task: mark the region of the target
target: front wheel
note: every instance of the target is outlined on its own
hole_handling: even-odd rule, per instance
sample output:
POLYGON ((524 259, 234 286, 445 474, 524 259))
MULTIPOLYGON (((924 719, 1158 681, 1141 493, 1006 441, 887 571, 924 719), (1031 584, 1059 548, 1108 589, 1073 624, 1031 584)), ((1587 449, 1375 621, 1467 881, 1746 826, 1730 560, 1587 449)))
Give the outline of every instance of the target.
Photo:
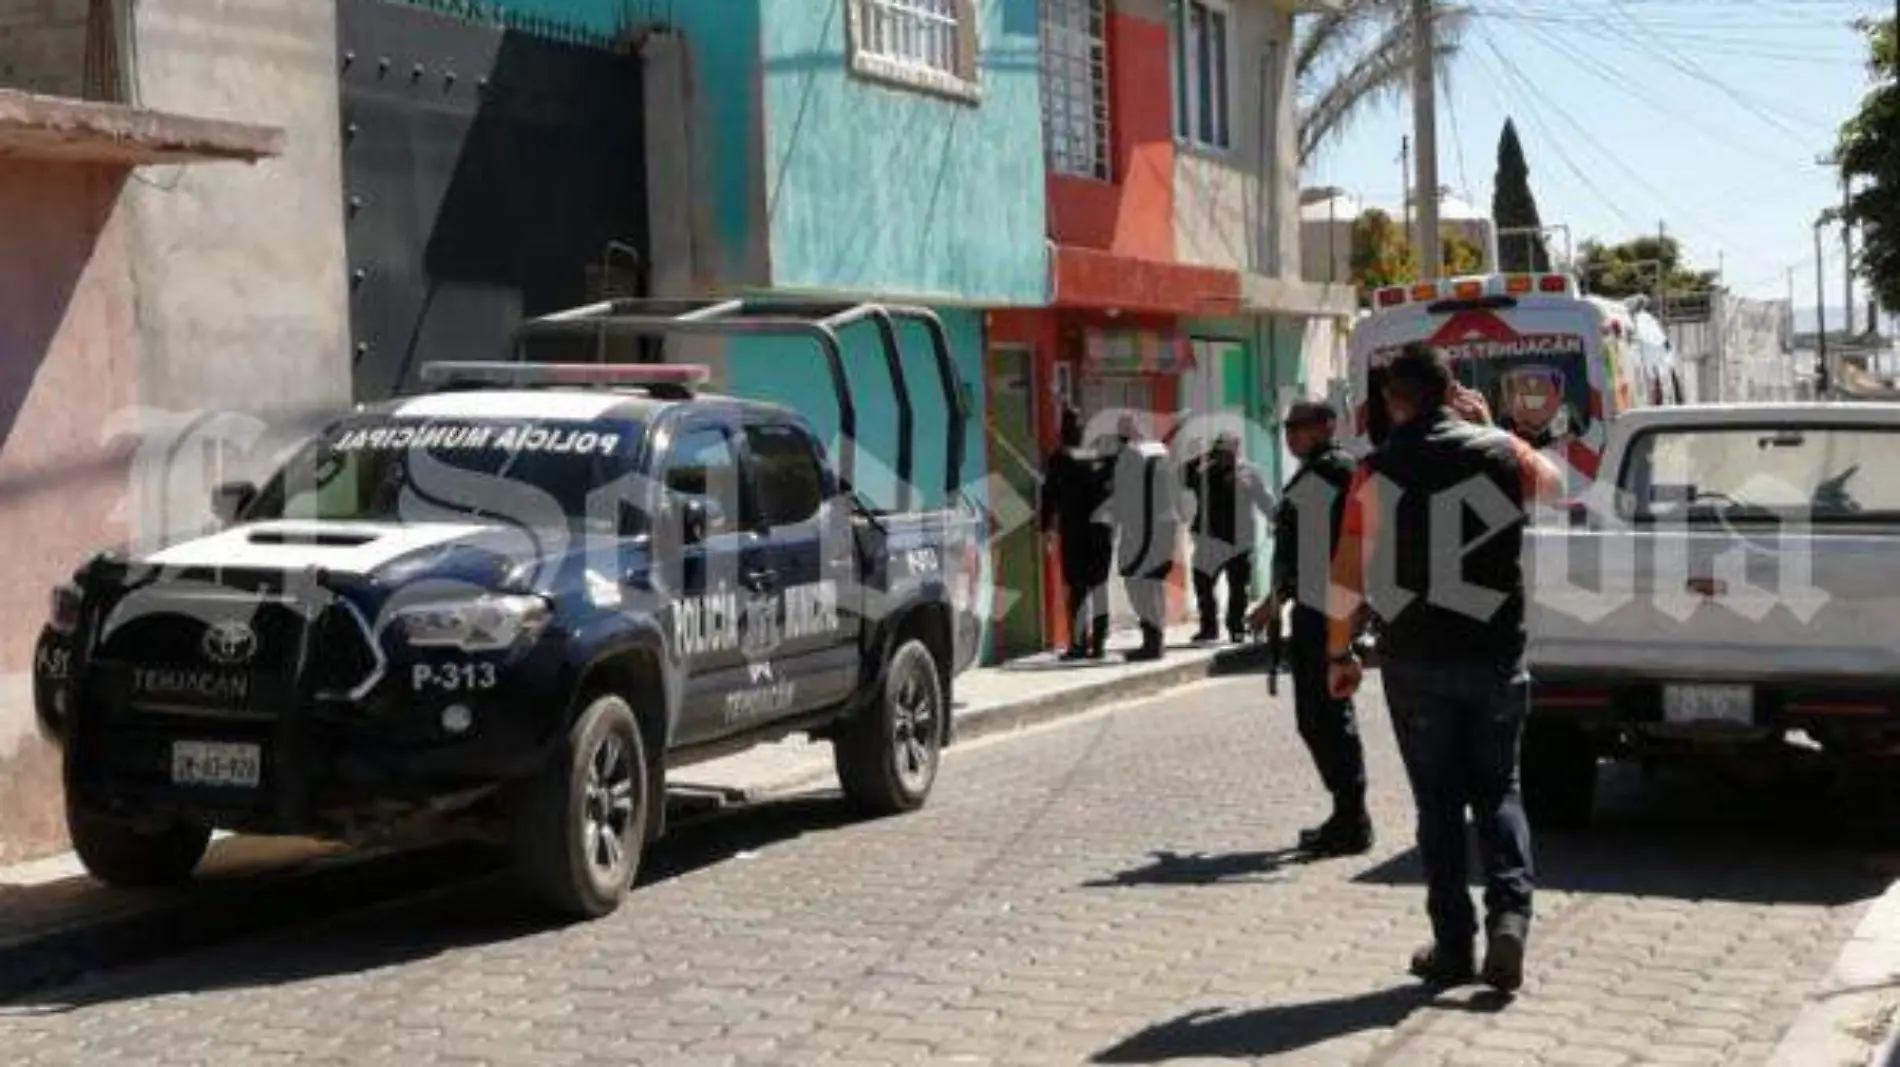
POLYGON ((937 661, 923 641, 912 639, 899 646, 889 662, 880 698, 861 710, 833 743, 835 764, 846 799, 861 811, 874 817, 915 811, 925 803, 937 775, 949 712, 937 661))
POLYGON ((635 881, 649 817, 647 778, 651 772, 639 726, 629 704, 617 695, 601 695, 592 700, 577 719, 566 744, 546 766, 525 781, 510 810, 517 877, 540 902, 564 916, 580 919, 599 918, 616 910, 635 881))
POLYGON ((173 886, 188 882, 208 849, 211 831, 205 827, 175 824, 149 828, 121 820, 69 799, 67 806, 67 827, 74 849, 87 873, 111 886, 128 889, 173 886))

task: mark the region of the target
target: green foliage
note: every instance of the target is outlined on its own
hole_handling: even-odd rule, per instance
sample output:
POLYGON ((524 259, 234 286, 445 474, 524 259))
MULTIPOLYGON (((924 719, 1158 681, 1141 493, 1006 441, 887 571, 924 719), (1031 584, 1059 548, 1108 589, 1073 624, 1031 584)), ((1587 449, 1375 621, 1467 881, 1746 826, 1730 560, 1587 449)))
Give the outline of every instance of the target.
POLYGON ((1546 273, 1551 267, 1541 231, 1542 225, 1535 199, 1530 187, 1528 167, 1514 122, 1507 118, 1500 137, 1491 213, 1498 233, 1500 271, 1546 273))
POLYGON ((1837 151, 1844 174, 1858 186, 1850 197, 1846 217, 1861 228, 1862 237, 1855 267, 1885 307, 1900 307, 1900 41, 1896 40, 1895 22, 1890 19, 1883 21, 1864 21, 1858 25, 1869 38, 1871 72, 1876 82, 1853 117, 1842 128, 1837 151))
MULTIPOLYGON (((1410 283, 1418 279, 1419 272, 1415 252, 1402 225, 1380 210, 1370 208, 1354 222, 1352 233, 1351 280, 1364 294, 1385 286, 1410 283)), ((1444 267, 1440 274, 1446 277, 1479 273, 1483 270, 1485 251, 1453 227, 1443 226, 1440 236, 1444 267)))
POLYGON ((1441 254, 1444 264, 1442 275, 1447 277, 1476 274, 1483 271, 1485 262, 1484 251, 1478 244, 1467 239, 1455 228, 1448 226, 1441 228, 1441 254))
POLYGON ((1716 272, 1698 271, 1683 266, 1680 245, 1673 237, 1645 236, 1614 245, 1606 245, 1596 241, 1586 241, 1581 250, 1578 272, 1587 293, 1616 298, 1641 294, 1670 298, 1708 290, 1716 283, 1716 272))
MULTIPOLYGON (((1301 165, 1308 163, 1321 145, 1341 137, 1370 107, 1403 94, 1408 89, 1419 42, 1413 27, 1410 0, 1347 0, 1335 9, 1303 15, 1296 29, 1293 60, 1295 87, 1300 104, 1298 140, 1301 165)), ((1450 71, 1473 13, 1469 5, 1439 3, 1433 10, 1434 54, 1439 71, 1450 71)))
POLYGON ((1352 229, 1351 280, 1363 293, 1386 286, 1407 283, 1417 276, 1416 262, 1402 227, 1387 214, 1376 209, 1369 209, 1355 221, 1352 229))

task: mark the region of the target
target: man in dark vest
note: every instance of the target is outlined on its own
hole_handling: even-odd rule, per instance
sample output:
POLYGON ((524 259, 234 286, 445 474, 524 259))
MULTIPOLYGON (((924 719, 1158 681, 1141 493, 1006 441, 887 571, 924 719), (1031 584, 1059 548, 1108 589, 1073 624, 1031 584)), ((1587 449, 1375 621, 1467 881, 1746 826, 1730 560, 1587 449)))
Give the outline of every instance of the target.
POLYGON ((1287 448, 1301 461, 1276 511, 1270 595, 1251 617, 1254 629, 1261 630, 1291 604, 1291 631, 1287 658, 1292 672, 1297 726, 1332 802, 1331 816, 1320 826, 1301 832, 1300 849, 1319 856, 1360 854, 1371 848, 1375 837, 1366 805, 1367 780, 1363 749, 1351 697, 1336 698, 1328 691, 1326 590, 1333 554, 1338 545, 1354 463, 1335 440, 1337 415, 1328 404, 1306 401, 1293 405, 1283 423, 1287 448))
POLYGON ((1214 641, 1220 636, 1220 616, 1216 585, 1225 576, 1228 600, 1225 618, 1228 635, 1237 644, 1246 640, 1246 609, 1253 582, 1254 547, 1257 537, 1255 513, 1272 514, 1274 502, 1257 468, 1239 458, 1239 439, 1233 432, 1221 432, 1208 453, 1189 462, 1184 470, 1184 481, 1196 500, 1192 524, 1193 584, 1201 623, 1195 641, 1214 641))
POLYGON ((1070 631, 1069 649, 1059 658, 1066 662, 1103 658, 1109 622, 1107 586, 1113 555, 1113 530, 1098 512, 1108 500, 1108 459, 1083 448, 1083 425, 1080 410, 1069 404, 1062 410, 1061 444, 1046 462, 1040 509, 1041 526, 1046 541, 1059 541, 1060 568, 1065 587, 1070 631))
POLYGON ((1533 891, 1532 843, 1519 788, 1518 752, 1528 701, 1522 537, 1531 505, 1558 497, 1562 482, 1556 467, 1519 438, 1494 427, 1482 396, 1457 385, 1442 351, 1418 344, 1408 346, 1387 366, 1382 389, 1391 429, 1385 441, 1361 463, 1351 488, 1329 601, 1329 689, 1338 699, 1353 695, 1364 673, 1351 648, 1355 619, 1366 609, 1380 620, 1383 686, 1417 806, 1418 844, 1426 874, 1433 942, 1413 956, 1411 973, 1433 984, 1456 985, 1479 976, 1473 943, 1479 928, 1467 885, 1467 809, 1471 814, 1486 881, 1484 983, 1508 993, 1521 986, 1533 891))
POLYGON ((1115 516, 1120 574, 1125 582, 1130 603, 1139 619, 1142 638, 1141 647, 1126 656, 1131 662, 1162 659, 1168 577, 1172 572, 1181 522, 1179 476, 1166 446, 1145 438, 1135 418, 1124 414, 1117 427, 1120 446, 1115 457, 1112 510, 1115 516))

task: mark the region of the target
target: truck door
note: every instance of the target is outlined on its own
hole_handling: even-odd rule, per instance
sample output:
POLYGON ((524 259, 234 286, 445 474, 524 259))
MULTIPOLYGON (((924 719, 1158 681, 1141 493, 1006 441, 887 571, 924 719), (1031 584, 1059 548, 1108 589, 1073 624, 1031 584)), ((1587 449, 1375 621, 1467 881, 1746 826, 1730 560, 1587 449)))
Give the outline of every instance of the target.
POLYGON ((724 732, 726 695, 747 685, 743 637, 744 611, 750 599, 740 579, 746 543, 753 538, 742 526, 742 473, 736 436, 731 427, 716 421, 687 420, 677 427, 663 450, 659 468, 665 500, 660 513, 667 528, 666 547, 656 549, 656 562, 675 598, 670 609, 671 633, 684 676, 679 737, 684 744, 705 740, 724 732), (687 517, 696 507, 703 520, 698 529, 687 517))
POLYGON ((742 570, 760 577, 776 591, 766 628, 747 648, 750 690, 738 729, 768 718, 823 709, 849 698, 856 686, 860 661, 856 628, 843 600, 856 585, 851 516, 832 491, 815 439, 794 421, 768 419, 746 421, 743 431, 746 463, 753 491, 748 496, 747 528, 758 537, 747 548, 742 570))

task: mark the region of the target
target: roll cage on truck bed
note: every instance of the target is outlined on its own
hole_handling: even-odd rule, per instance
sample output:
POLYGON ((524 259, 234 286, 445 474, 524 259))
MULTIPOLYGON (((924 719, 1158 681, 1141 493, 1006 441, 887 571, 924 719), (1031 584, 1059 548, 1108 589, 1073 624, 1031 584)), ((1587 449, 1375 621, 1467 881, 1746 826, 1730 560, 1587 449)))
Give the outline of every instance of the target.
MULTIPOLYGON (((59 589, 35 656, 34 689, 42 729, 64 749, 68 829, 89 871, 117 885, 157 885, 189 878, 215 829, 362 841, 471 816, 502 831, 518 874, 540 902, 582 918, 614 911, 633 885, 643 845, 664 833, 667 771, 800 732, 831 741, 846 799, 873 815, 906 812, 924 804, 952 729, 950 682, 975 656, 975 573, 981 522, 961 488, 967 406, 942 322, 928 308, 773 299, 673 300, 615 299, 529 319, 516 330, 509 359, 427 365, 422 393, 588 389, 628 395, 607 417, 641 437, 624 461, 650 475, 674 460, 676 431, 710 425, 748 458, 760 433, 851 509, 847 552, 835 555, 806 524, 749 528, 740 537, 661 542, 659 520, 706 519, 703 503, 660 492, 648 536, 618 536, 622 577, 605 579, 566 556, 539 570, 552 586, 526 586, 520 561, 499 556, 479 526, 442 524, 425 531, 377 521, 250 517, 257 491, 227 509, 232 529, 165 548, 150 562, 102 552, 59 589), (606 341, 612 336, 804 336, 820 347, 837 400, 840 443, 831 469, 806 420, 780 406, 694 393, 708 369, 646 358, 610 368, 606 341), (897 407, 896 508, 875 510, 853 489, 858 419, 839 332, 860 324, 875 329, 897 407), (923 327, 948 409, 942 507, 915 507, 916 416, 901 355, 899 322, 923 327), (399 607, 396 593, 448 571, 494 575, 463 601, 399 607), (704 574, 730 564, 744 586, 730 592, 653 582, 681 544, 704 574), (529 341, 561 336, 597 339, 593 364, 535 364, 523 358, 529 341), (737 622, 690 630, 682 613, 721 599, 726 619, 764 617, 767 649, 742 646, 737 622), (208 578, 264 614, 212 620, 184 606, 208 578), (356 546, 346 566, 323 552, 340 538, 356 546), (113 624, 117 610, 136 595, 135 622, 113 624), (647 595, 623 602, 619 586, 647 595)), ((538 400, 506 400, 511 419, 540 419, 538 400)), ((399 401, 356 419, 392 418, 414 396, 399 401)))

